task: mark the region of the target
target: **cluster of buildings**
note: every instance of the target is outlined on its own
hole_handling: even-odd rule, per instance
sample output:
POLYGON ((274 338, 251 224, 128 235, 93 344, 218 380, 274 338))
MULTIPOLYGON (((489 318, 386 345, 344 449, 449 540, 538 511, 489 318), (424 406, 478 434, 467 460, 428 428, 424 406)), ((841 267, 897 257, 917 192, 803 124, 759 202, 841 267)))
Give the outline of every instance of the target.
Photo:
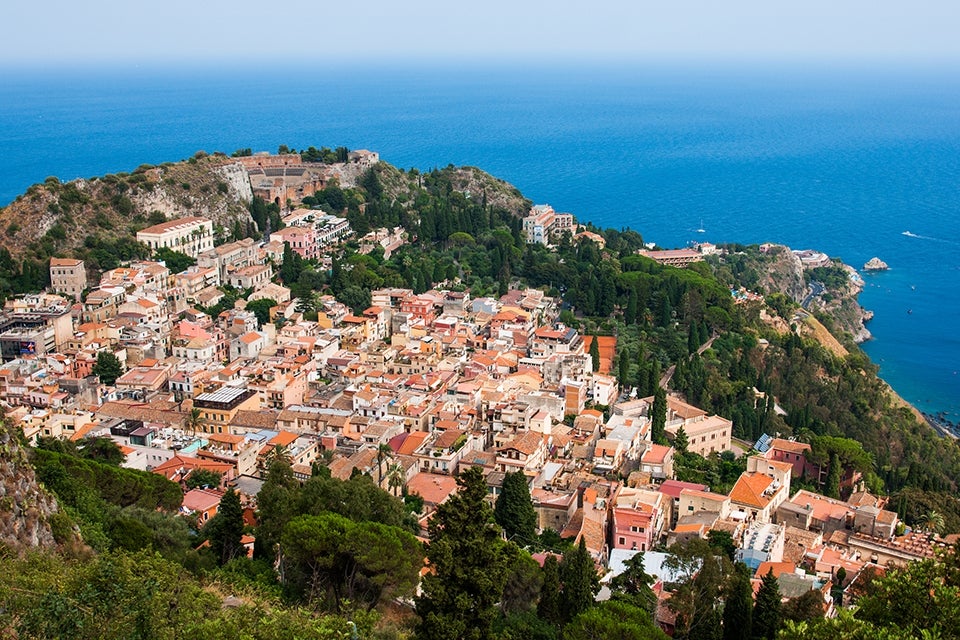
MULTIPOLYGON (((139 240, 195 256, 198 265, 173 276, 163 263, 144 261, 106 272, 80 303, 74 300, 89 287, 81 260, 51 260, 52 293, 7 301, 0 318, 0 405, 28 438, 108 436, 120 444, 127 466, 160 474, 183 485, 195 470, 216 471, 221 485, 185 491, 183 511, 205 521, 214 515, 225 487, 234 485, 252 509, 271 457, 285 456, 298 479, 306 481, 322 461, 333 477, 347 479, 359 470, 395 496, 407 491, 424 498, 423 529, 436 508, 456 490, 455 473, 471 466, 481 467, 494 501, 508 472, 522 472, 528 480, 540 527, 585 543, 597 563, 615 573, 632 554, 659 549, 662 545, 726 531, 736 544, 738 557, 760 575, 772 568, 793 591, 822 590, 826 609, 839 568, 851 582, 863 568, 930 557, 942 541, 924 536, 898 536, 898 519, 882 500, 861 491, 842 502, 791 487, 791 479, 822 475, 806 460, 804 444, 767 438, 760 453, 748 454, 746 469, 727 494, 674 478, 674 448, 651 442, 652 398, 625 397, 608 371, 593 372, 585 336, 558 321, 561 302, 537 290, 511 290, 500 298, 472 298, 467 292, 389 288, 372 291, 372 306, 356 314, 331 296, 321 297, 316 321, 306 319, 287 289, 271 281, 285 243, 304 258, 316 258, 321 248, 342 240, 350 231, 344 219, 296 208, 263 246, 249 239, 213 247, 211 221, 200 218, 174 220, 140 231, 139 240), (261 323, 244 300, 213 318, 196 309, 217 304, 225 284, 254 291, 248 299, 272 298, 271 322, 261 323), (98 352, 114 353, 126 371, 107 386, 93 374, 98 352)), ((669 395, 665 429, 672 439, 683 430, 690 451, 706 456, 731 450, 733 423, 669 395)), ((529 242, 545 242, 573 226, 572 217, 540 204, 522 223, 529 242)), ((387 229, 366 239, 368 246, 394 246, 403 236, 387 229)))
POLYGON ((289 244, 292 250, 304 259, 319 259, 325 248, 336 245, 352 234, 352 230, 347 219, 323 213, 322 211, 301 208, 293 210, 281 218, 284 225, 280 230, 270 233, 268 251, 273 257, 279 252, 281 259, 285 242, 289 244))
POLYGON ((522 229, 528 244, 536 244, 549 245, 566 231, 572 234, 576 227, 574 217, 571 213, 557 213, 550 205, 544 204, 542 205, 534 205, 529 213, 522 221, 522 229))
POLYGON ((349 186, 354 183, 358 175, 379 162, 379 153, 367 150, 356 150, 348 153, 346 163, 325 164, 305 162, 300 154, 292 153, 279 154, 259 153, 248 156, 230 159, 241 164, 249 177, 253 196, 262 198, 265 202, 274 203, 285 209, 288 202, 299 202, 305 197, 312 196, 325 188, 335 180, 343 186, 349 186))

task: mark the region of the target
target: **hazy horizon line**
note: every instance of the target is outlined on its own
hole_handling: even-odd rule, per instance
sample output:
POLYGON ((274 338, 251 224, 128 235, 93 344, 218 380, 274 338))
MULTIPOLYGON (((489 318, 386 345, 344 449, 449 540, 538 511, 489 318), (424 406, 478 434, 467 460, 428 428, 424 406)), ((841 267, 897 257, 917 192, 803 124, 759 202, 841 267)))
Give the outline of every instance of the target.
POLYGON ((279 65, 292 70, 311 69, 339 71, 382 69, 390 71, 428 69, 432 70, 483 69, 497 70, 506 65, 519 71, 564 68, 590 71, 601 67, 613 70, 686 68, 691 69, 772 69, 783 68, 816 71, 826 68, 830 70, 907 70, 954 71, 960 69, 960 55, 826 55, 814 53, 794 54, 673 54, 667 53, 622 55, 603 53, 590 55, 469 55, 416 54, 387 57, 380 55, 339 57, 299 55, 279 55, 275 57, 226 55, 202 57, 145 57, 125 59, 102 57, 58 59, 0 60, 0 73, 52 74, 62 72, 170 71, 175 72, 204 72, 275 69, 279 65))

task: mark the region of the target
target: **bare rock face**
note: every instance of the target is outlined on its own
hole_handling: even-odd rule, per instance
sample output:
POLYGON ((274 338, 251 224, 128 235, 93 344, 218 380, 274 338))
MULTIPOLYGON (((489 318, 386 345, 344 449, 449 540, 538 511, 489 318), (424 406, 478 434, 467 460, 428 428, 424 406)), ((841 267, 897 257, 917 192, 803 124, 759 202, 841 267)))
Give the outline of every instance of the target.
POLYGON ((38 485, 34 471, 27 458, 26 453, 8 426, 2 425, 0 429, 0 544, 18 551, 39 548, 51 548, 57 545, 50 526, 50 517, 60 511, 56 500, 38 485))
POLYGON ((808 289, 804 276, 802 261, 787 247, 780 245, 774 245, 768 251, 767 256, 768 260, 761 271, 759 284, 762 289, 769 292, 780 291, 798 304, 807 295, 808 289))

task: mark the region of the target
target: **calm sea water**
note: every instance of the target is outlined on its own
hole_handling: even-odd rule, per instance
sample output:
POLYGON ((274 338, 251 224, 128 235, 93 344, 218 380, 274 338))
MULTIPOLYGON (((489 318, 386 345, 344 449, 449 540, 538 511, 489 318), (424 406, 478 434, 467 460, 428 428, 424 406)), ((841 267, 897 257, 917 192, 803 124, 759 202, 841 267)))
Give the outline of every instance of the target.
POLYGON ((876 337, 864 347, 893 387, 920 408, 960 416, 960 193, 960 74, 954 69, 665 68, 569 68, 559 69, 449 68, 327 69, 281 63, 273 67, 223 71, 136 69, 34 73, 0 72, 0 203, 7 203, 28 186, 53 174, 65 180, 133 169, 138 165, 185 158, 198 150, 276 150, 278 145, 371 148, 393 165, 426 169, 451 163, 479 166, 517 186, 529 197, 603 226, 631 227, 664 246, 681 246, 692 240, 787 243, 795 248, 817 248, 857 266, 876 255, 891 265, 889 272, 869 276, 860 302, 877 313, 870 327, 876 337))

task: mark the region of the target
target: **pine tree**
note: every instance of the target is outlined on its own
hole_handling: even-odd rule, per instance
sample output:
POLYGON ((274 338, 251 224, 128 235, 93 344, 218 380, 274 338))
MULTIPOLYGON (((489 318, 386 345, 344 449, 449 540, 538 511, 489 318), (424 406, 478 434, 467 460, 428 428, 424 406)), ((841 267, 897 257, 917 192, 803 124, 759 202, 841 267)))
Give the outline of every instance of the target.
POLYGON ((599 580, 594 562, 585 545, 585 540, 581 537, 579 545, 564 553, 559 569, 562 586, 562 614, 565 621, 569 621, 577 615, 593 606, 596 594, 599 590, 599 580))
POLYGON ((206 525, 205 530, 209 530, 208 537, 211 549, 217 561, 221 566, 244 553, 244 549, 241 541, 244 527, 243 512, 239 495, 231 487, 221 499, 217 514, 206 525))
POLYGON ((752 631, 752 620, 753 596, 749 568, 744 564, 739 562, 729 580, 726 590, 726 596, 723 614, 723 640, 750 640, 752 631))
POLYGON ((502 484, 502 490, 495 504, 494 515, 497 523, 503 528, 507 538, 522 547, 533 544, 536 538, 537 520, 537 513, 532 503, 526 477, 522 472, 518 471, 513 473, 507 473, 502 484))
POLYGON ((651 434, 651 438, 654 443, 663 445, 667 443, 665 432, 665 427, 667 407, 666 394, 665 390, 658 385, 655 392, 653 403, 651 410, 652 417, 651 434))
POLYGON ((781 598, 778 581, 771 569, 762 579, 753 610, 752 621, 752 629, 753 637, 762 640, 775 640, 781 625, 781 598))
POLYGON ((423 578, 421 595, 416 599, 416 608, 420 618, 416 634, 419 640, 446 640, 450 638, 462 638, 466 640, 486 640, 493 637, 492 624, 499 614, 497 604, 501 599, 510 554, 508 544, 502 540, 500 528, 494 523, 492 510, 486 500, 487 488, 480 467, 473 467, 458 475, 459 491, 438 507, 429 525, 429 543, 427 556, 434 571, 423 578))

